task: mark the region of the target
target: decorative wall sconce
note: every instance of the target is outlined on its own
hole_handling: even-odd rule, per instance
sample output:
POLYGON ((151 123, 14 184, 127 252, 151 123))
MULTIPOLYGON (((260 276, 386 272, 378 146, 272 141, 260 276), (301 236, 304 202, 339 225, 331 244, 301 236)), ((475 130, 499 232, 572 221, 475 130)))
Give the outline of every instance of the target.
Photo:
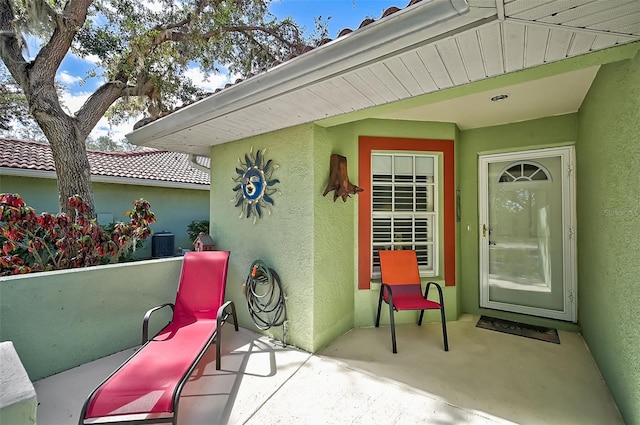
POLYGON ((346 157, 336 154, 332 154, 330 158, 330 172, 328 184, 323 193, 323 197, 332 190, 334 191, 334 196, 333 201, 335 202, 338 197, 342 197, 344 203, 351 194, 356 194, 363 191, 363 189, 351 183, 348 178, 347 161, 346 157))
POLYGON ((271 210, 269 204, 273 207, 274 201, 272 195, 276 193, 281 194, 279 190, 273 187, 275 184, 279 183, 279 179, 272 179, 272 174, 280 166, 273 164, 272 160, 266 160, 265 156, 266 148, 253 154, 253 148, 251 148, 249 153, 245 155, 245 162, 238 158, 241 168, 236 168, 236 172, 238 176, 231 179, 237 183, 233 190, 236 194, 234 198, 230 202, 235 202, 235 206, 242 209, 239 218, 245 217, 249 219, 252 215, 254 225, 258 218, 262 217, 263 210, 267 211, 270 216, 271 210))

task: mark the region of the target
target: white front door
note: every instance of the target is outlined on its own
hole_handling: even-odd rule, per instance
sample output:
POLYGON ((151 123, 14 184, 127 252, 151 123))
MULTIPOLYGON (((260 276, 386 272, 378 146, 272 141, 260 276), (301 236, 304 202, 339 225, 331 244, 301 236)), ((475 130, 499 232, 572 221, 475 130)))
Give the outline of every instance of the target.
POLYGON ((480 307, 577 322, 577 303, 575 265, 576 259, 574 169, 574 147, 562 147, 483 156, 479 158, 480 256, 480 307))

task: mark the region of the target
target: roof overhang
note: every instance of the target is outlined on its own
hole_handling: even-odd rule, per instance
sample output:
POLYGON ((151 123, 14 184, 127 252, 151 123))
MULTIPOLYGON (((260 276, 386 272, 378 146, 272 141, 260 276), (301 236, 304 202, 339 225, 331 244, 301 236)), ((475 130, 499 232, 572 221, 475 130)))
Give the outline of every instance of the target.
MULTIPOLYGON (((397 110, 415 107, 415 103, 402 103, 417 99, 426 104, 434 102, 426 97, 510 74, 640 40, 640 2, 633 0, 603 3, 580 0, 573 2, 555 2, 547 7, 534 7, 529 0, 514 0, 506 4, 501 0, 448 0, 424 0, 418 3, 273 68, 262 74, 250 78, 133 131, 126 137, 134 144, 207 156, 212 146, 301 124, 313 122, 328 126, 364 118, 413 119, 397 110)), ((584 73, 575 102, 557 113, 576 112, 595 74, 594 70, 584 73)), ((454 117, 432 115, 414 111, 413 116, 425 120, 457 122, 454 117)), ((492 118, 478 120, 473 126, 494 125, 492 118)), ((586 61, 582 67, 599 65, 586 61)), ((563 73, 561 66, 556 68, 557 75, 563 73)))
MULTIPOLYGON (((276 124, 269 125, 269 117, 264 115, 263 122, 247 127, 244 132, 233 131, 194 135, 197 126, 211 120, 233 121, 232 114, 258 106, 269 100, 274 100, 331 79, 385 58, 430 42, 458 29, 460 25, 471 25, 492 15, 491 10, 471 10, 466 0, 433 0, 423 1, 313 50, 246 80, 127 134, 128 141, 141 146, 177 146, 179 151, 207 155, 211 146, 274 130, 281 125, 279 119, 276 124)), ((331 116, 331 112, 317 111, 291 118, 289 126, 331 116)))

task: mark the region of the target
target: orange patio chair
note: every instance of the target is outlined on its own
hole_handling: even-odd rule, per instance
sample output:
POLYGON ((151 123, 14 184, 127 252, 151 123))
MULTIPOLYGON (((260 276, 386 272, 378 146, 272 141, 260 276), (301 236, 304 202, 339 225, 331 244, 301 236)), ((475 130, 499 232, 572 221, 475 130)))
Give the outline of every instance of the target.
POLYGON ((391 335, 393 353, 397 353, 397 349, 394 316, 394 311, 411 310, 420 310, 418 325, 421 325, 425 310, 440 310, 444 345, 444 350, 448 352, 448 341, 446 327, 445 310, 442 289, 436 282, 428 282, 423 295, 422 291, 417 256, 415 250, 380 250, 379 253, 382 281, 380 292, 375 326, 379 327, 381 309, 383 299, 389 306, 391 335), (428 299, 429 290, 432 285, 436 287, 439 297, 439 303, 428 299))
POLYGON ((216 346, 216 370, 221 368, 220 330, 223 325, 231 315, 237 332, 238 328, 234 303, 224 301, 229 252, 221 251, 200 252, 188 252, 184 256, 175 304, 168 303, 150 309, 143 318, 143 346, 115 371, 89 395, 82 409, 79 424, 128 423, 177 423, 179 398, 184 385, 209 346, 214 342, 216 346), (148 322, 153 312, 168 306, 172 308, 173 314, 172 321, 154 337, 148 340, 148 322))

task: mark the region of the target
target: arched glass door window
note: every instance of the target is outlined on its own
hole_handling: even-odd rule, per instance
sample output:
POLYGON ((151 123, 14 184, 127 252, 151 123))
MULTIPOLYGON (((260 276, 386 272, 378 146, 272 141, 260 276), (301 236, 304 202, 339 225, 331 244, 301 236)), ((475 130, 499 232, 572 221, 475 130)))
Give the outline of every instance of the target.
POLYGON ((498 182, 503 183, 529 181, 552 181, 549 172, 542 166, 534 162, 518 162, 518 163, 510 165, 508 169, 504 170, 500 175, 498 182))

